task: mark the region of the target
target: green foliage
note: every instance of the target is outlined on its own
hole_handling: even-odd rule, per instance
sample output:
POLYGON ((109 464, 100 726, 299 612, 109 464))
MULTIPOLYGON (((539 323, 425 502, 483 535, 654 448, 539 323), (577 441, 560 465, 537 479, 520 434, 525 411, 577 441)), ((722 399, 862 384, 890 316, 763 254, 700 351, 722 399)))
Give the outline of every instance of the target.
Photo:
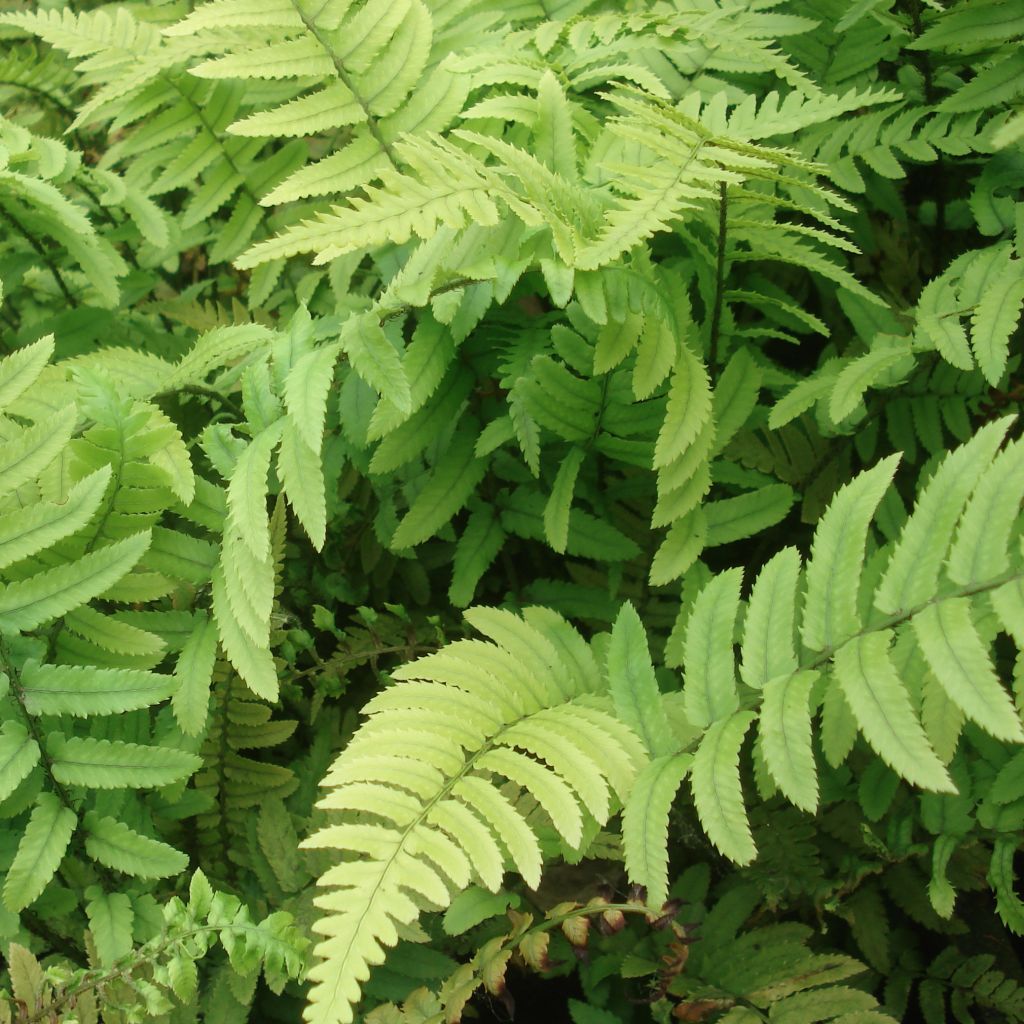
POLYGON ((575 972, 573 1000, 543 1016, 583 1023, 1024 1020, 1017 862, 1024 821, 1024 446, 1020 428, 1024 242, 1024 19, 999 0, 839 2, 580 0, 248 0, 107 4, 71 0, 0 11, 0 947, 0 1023, 243 1020, 453 1024, 493 1003, 510 1018, 517 990, 575 972))

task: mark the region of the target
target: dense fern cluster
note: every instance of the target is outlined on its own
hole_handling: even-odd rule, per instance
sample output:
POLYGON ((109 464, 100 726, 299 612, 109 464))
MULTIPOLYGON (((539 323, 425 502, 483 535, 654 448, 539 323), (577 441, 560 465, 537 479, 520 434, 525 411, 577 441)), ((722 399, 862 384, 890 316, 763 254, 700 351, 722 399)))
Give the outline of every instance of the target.
POLYGON ((243 0, 12 3, 0 19, 0 1022, 291 1021, 441 1024, 514 1009, 517 993, 549 993, 536 1019, 608 1022, 1024 1021, 1024 971, 1012 938, 1024 932, 1014 867, 1024 826, 1024 460, 1020 328, 1024 291, 1024 17, 1002 0, 791 2, 784 0, 243 0))

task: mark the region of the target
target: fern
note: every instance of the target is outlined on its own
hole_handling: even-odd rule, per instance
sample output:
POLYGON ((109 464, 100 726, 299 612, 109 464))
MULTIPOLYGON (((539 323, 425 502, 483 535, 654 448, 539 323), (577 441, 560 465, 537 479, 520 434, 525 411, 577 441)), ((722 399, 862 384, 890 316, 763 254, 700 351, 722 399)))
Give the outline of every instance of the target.
POLYGON ((368 705, 369 721, 331 769, 325 783, 331 790, 319 806, 344 814, 305 842, 307 847, 356 849, 359 859, 338 864, 320 879, 331 890, 316 901, 328 913, 321 926, 325 938, 316 949, 323 962, 312 970, 311 1010, 322 1020, 350 1020, 364 970, 383 959, 384 951, 426 908, 446 907, 455 891, 475 879, 494 891, 510 862, 535 886, 540 880, 541 852, 537 834, 500 787, 500 778, 534 796, 568 847, 582 844, 584 815, 608 815, 607 795, 595 803, 594 796, 629 784, 641 758, 638 741, 627 727, 617 724, 608 703, 595 692, 596 680, 559 655, 559 646, 582 643, 566 622, 555 617, 531 621, 481 609, 467 617, 496 642, 466 641, 416 662, 399 674, 400 681, 368 705), (575 737, 599 737, 608 761, 596 762, 575 737), (412 751, 403 738, 413 721, 421 739, 412 751), (541 677, 522 667, 540 659, 546 670, 541 677), (572 744, 572 755, 563 762, 565 744, 572 744))
MULTIPOLYGON (((195 997, 197 982, 196 962, 218 939, 241 977, 262 971, 272 989, 280 989, 288 978, 301 974, 306 944, 287 914, 274 914, 256 923, 235 897, 213 890, 203 874, 197 871, 190 882, 188 903, 176 898, 167 907, 164 930, 135 948, 131 940, 131 909, 127 913, 127 949, 122 953, 117 946, 123 929, 125 897, 115 910, 103 910, 100 901, 93 901, 90 922, 97 953, 104 962, 72 970, 45 971, 31 951, 13 942, 8 947, 9 974, 14 1000, 30 1021, 67 1012, 89 1013, 118 1004, 135 1012, 166 1012, 175 1006, 172 996, 186 1005, 195 997), (102 956, 109 947, 111 956, 102 956)), ((4 1012, 11 1012, 5 1000, 4 1012)))

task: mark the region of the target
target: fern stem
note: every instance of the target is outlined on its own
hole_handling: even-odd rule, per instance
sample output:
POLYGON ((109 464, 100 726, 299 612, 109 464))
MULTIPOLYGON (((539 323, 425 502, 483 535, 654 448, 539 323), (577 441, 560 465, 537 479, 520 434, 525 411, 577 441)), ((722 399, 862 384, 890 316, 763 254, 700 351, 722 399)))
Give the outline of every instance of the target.
POLYGON ((0 217, 5 221, 20 235, 26 240, 48 268, 69 305, 77 307, 78 303, 52 258, 45 248, 7 209, 0 207, 0 217))
POLYGON ((292 0, 293 7, 307 29, 324 50, 332 62, 339 79, 352 95, 363 111, 369 132, 377 142, 393 167, 398 170, 399 164, 389 143, 384 137, 376 118, 372 113, 367 102, 356 88, 353 79, 323 33, 318 27, 315 22, 296 1, 292 0))
POLYGON ((709 369, 713 375, 717 368, 720 330, 724 296, 726 243, 727 239, 727 187, 724 181, 719 183, 719 216, 716 261, 716 283, 710 330, 709 361, 709 369))
POLYGON ((223 143, 223 139, 205 118, 203 108, 194 101, 191 95, 187 94, 180 86, 174 76, 166 74, 161 76, 168 84, 192 110, 203 129, 217 145, 223 159, 240 181, 240 189, 257 207, 261 205, 260 199, 252 190, 245 176, 223 143))
MULTIPOLYGON (((471 286, 471 285, 483 283, 481 280, 473 278, 456 278, 430 291, 428 301, 439 295, 471 286)), ((381 324, 410 312, 419 307, 406 303, 378 311, 378 319, 381 324)))
POLYGON ((1008 583, 1024 579, 1024 571, 1008 572, 992 580, 960 587, 955 590, 935 596, 917 606, 891 615, 874 623, 866 625, 861 629, 851 634, 835 645, 826 649, 808 663, 799 666, 790 676, 802 671, 817 670, 832 659, 837 650, 856 639, 905 624, 929 607, 945 601, 972 596, 994 590, 1008 583))
POLYGON ((8 79, 0 79, 0 86, 21 89, 45 100, 52 104, 59 113, 70 120, 75 119, 76 112, 56 96, 46 91, 42 87, 8 79))
POLYGON ((154 393, 151 399, 156 400, 184 395, 193 395, 218 402, 234 415, 240 421, 244 419, 242 410, 232 398, 213 389, 197 385, 185 384, 177 387, 154 393))

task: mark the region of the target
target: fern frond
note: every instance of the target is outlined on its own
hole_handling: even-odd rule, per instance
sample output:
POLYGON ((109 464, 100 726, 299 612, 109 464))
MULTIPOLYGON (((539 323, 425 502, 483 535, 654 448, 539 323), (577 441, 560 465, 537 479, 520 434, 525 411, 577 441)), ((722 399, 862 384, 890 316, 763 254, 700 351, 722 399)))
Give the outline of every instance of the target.
POLYGON ((200 759, 191 753, 173 748, 139 744, 116 740, 107 740, 54 734, 48 739, 47 749, 54 778, 60 783, 102 789, 133 788, 154 788, 171 784, 193 774, 201 765, 200 759))
POLYGON ((187 856, 162 842, 136 832, 122 822, 110 817, 103 817, 91 810, 83 817, 83 825, 86 835, 84 840, 86 852, 96 861, 108 867, 136 877, 147 878, 171 877, 180 874, 189 865, 187 856))
POLYGON ((36 382, 44 368, 52 357, 54 350, 53 335, 48 335, 34 343, 23 347, 10 354, 0 362, 0 410, 5 410, 36 382))
POLYGON ((29 630, 58 617, 100 595, 130 572, 149 546, 150 534, 144 532, 89 553, 74 562, 41 572, 24 580, 7 584, 0 591, 0 628, 13 632, 29 630))
POLYGON ((642 757, 637 739, 611 715, 609 702, 583 697, 556 646, 526 620, 482 609, 469 615, 498 643, 469 642, 415 662, 396 673, 397 684, 370 701, 369 718, 324 780, 330 791, 320 806, 345 813, 341 823, 327 826, 303 845, 357 851, 359 857, 331 868, 320 881, 334 890, 316 901, 328 913, 318 928, 326 937, 317 948, 324 962, 312 971, 311 1015, 322 1021, 349 1021, 367 967, 383 959, 385 948, 397 942, 398 927, 414 923, 423 909, 447 906, 454 892, 474 879, 493 888, 501 881, 505 848, 531 884, 539 883, 539 844, 532 825, 500 789, 499 777, 532 794, 565 841, 574 846, 580 842, 584 812, 609 812, 608 790, 630 785, 642 757), (586 743, 569 740, 578 721, 587 737, 599 728, 618 768, 606 768, 586 743), (549 668, 541 678, 521 668, 540 657, 549 668), (412 729, 420 737, 414 747, 404 741, 412 729), (381 779, 363 795, 364 779, 381 779))
POLYGON ((16 913, 29 905, 41 894, 56 871, 68 847, 77 824, 76 814, 53 794, 43 793, 38 798, 5 879, 3 890, 3 902, 8 910, 16 913))
POLYGON ((196 819, 202 865, 214 878, 229 878, 235 869, 227 853, 236 847, 255 808, 268 799, 285 799, 295 791, 298 781, 292 769, 271 760, 272 750, 291 736, 297 724, 294 720, 274 718, 271 706, 253 697, 250 686, 236 675, 225 661, 217 660, 212 673, 212 682, 202 711, 209 710, 201 752, 202 763, 194 778, 194 788, 204 796, 206 810, 196 819), (252 750, 264 751, 257 757, 250 754, 252 750))
POLYGON ((631 879, 647 888, 647 902, 653 907, 661 907, 668 897, 668 860, 667 856, 669 812, 677 791, 690 768, 693 758, 691 754, 667 754, 655 758, 639 773, 626 801, 623 813, 623 843, 626 867, 631 879))
POLYGON ((439 459, 429 480, 421 490, 391 537, 390 545, 393 550, 401 550, 424 542, 445 526, 470 498, 486 469, 486 463, 475 456, 475 441, 468 433, 461 433, 454 438, 448 449, 439 459))
POLYGON ((873 469, 859 476, 839 492, 820 521, 806 572, 807 589, 802 627, 803 642, 812 649, 820 651, 831 650, 857 630, 860 624, 857 605, 859 571, 863 562, 867 531, 872 516, 895 471, 899 456, 891 456, 873 469))
POLYGON ((0 799, 4 800, 13 793, 38 762, 40 753, 38 743, 29 734, 24 726, 13 721, 6 721, 0 728, 0 799))
POLYGON ((799 553, 791 547, 780 551, 763 567, 752 588, 744 622, 740 674, 746 685, 760 690, 771 680, 795 670, 798 664, 794 640, 795 612, 801 567, 799 553))
POLYGON ((693 798, 702 824, 710 839, 723 854, 740 864, 748 863, 754 859, 756 852, 743 801, 739 770, 740 748, 746 733, 756 716, 749 711, 737 711, 727 717, 720 718, 709 726, 694 754, 690 775, 693 798))
POLYGON ((0 570, 31 557, 81 529, 91 520, 99 508, 111 476, 110 467, 104 466, 81 480, 71 488, 64 503, 39 502, 0 516, 0 570))
POLYGON ((644 740, 651 757, 669 756, 676 746, 667 725, 644 631, 639 617, 632 605, 627 603, 622 608, 615 622, 607 651, 606 670, 611 695, 619 718, 644 740))
POLYGON ((701 728, 707 728, 717 721, 731 716, 739 707, 732 647, 742 579, 741 570, 731 570, 717 576, 702 589, 692 608, 687 626, 683 665, 685 679, 684 704, 688 718, 692 724, 701 728))
POLYGON ((1024 729, 1011 700, 997 677, 988 653, 987 645, 981 638, 973 621, 970 602, 967 598, 955 598, 928 606, 914 616, 913 625, 916 639, 932 672, 948 696, 967 716, 997 738, 1011 742, 1024 742, 1024 729))
POLYGON ((27 661, 21 671, 21 683, 25 708, 33 715, 51 715, 68 714, 78 717, 121 713, 157 704, 170 697, 174 684, 173 678, 154 673, 121 669, 102 669, 83 666, 56 666, 27 661))
POLYGON ((1024 494, 1024 472, 1024 443, 1017 439, 998 454, 978 483, 960 520, 953 545, 949 552, 947 565, 950 578, 956 583, 967 586, 1001 574, 1009 563, 1009 544, 1014 525, 1018 521, 1020 503, 1024 494))
POLYGON ((875 606, 880 610, 891 614, 920 605, 934 592, 946 551, 936 542, 938 538, 950 538, 969 498, 994 457, 1009 427, 1009 419, 984 426, 969 442, 961 446, 944 460, 919 497, 914 511, 903 529, 875 594, 875 606))

